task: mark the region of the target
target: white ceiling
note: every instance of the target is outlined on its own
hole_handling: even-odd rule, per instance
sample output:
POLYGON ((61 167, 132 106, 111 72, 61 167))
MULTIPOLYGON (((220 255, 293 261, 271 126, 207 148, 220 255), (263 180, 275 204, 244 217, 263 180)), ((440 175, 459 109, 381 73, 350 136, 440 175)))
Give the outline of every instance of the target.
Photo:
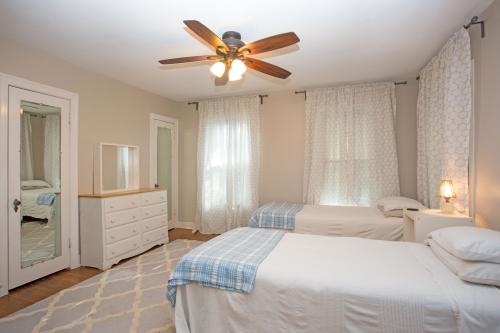
POLYGON ((178 101, 213 96, 287 90, 346 82, 391 79, 416 76, 418 71, 450 36, 474 14, 480 14, 493 0, 263 0, 245 1, 223 0, 212 1, 190 0, 70 0, 1 0, 0 5, 0 33, 23 44, 39 49, 82 67, 178 101), (208 63, 163 67, 156 61, 166 58, 210 54, 211 50, 192 36, 182 22, 185 18, 199 20, 219 35, 228 30, 240 31, 243 41, 248 42, 283 32, 294 31, 301 40, 298 46, 260 55, 259 57, 291 71, 293 75, 286 80, 280 80, 249 70, 241 81, 229 83, 226 87, 215 87, 208 63))

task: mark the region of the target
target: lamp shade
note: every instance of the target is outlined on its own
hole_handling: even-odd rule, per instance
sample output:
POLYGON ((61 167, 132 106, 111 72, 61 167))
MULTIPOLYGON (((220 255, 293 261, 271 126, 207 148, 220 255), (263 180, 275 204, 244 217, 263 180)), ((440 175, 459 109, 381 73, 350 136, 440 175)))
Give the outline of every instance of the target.
POLYGON ((225 65, 224 63, 219 61, 220 62, 217 62, 210 67, 210 71, 217 77, 222 77, 225 71, 225 65))
POLYGON ((441 197, 446 199, 455 198, 456 196, 456 194, 454 188, 453 183, 451 179, 442 179, 440 185, 440 193, 439 193, 441 197))

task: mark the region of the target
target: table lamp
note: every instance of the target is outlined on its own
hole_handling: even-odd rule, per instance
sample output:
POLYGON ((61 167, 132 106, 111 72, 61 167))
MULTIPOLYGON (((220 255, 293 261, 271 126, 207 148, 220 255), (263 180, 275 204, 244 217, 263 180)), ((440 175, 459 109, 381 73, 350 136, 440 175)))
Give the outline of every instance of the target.
POLYGON ((457 196, 456 195, 454 188, 453 183, 451 179, 442 179, 440 183, 440 192, 439 194, 442 199, 441 200, 440 208, 443 213, 448 214, 453 214, 455 210, 453 199, 457 196))

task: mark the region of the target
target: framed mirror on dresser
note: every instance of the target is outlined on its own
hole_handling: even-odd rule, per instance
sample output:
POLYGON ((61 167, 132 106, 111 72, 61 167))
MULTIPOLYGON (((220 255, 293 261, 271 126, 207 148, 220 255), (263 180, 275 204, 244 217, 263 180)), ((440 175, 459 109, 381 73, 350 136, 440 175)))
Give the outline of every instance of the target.
POLYGON ((94 193, 80 195, 81 265, 105 270, 124 259, 131 257, 146 251, 154 246, 168 243, 168 207, 166 190, 139 187, 139 147, 116 144, 101 143, 96 146, 94 160, 94 193))

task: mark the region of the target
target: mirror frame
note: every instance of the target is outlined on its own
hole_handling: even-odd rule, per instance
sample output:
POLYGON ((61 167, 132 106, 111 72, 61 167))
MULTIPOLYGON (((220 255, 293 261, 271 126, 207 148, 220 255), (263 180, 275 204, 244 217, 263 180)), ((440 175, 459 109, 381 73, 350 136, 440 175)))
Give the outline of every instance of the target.
POLYGON ((103 194, 110 193, 115 193, 139 190, 139 176, 140 178, 139 159, 140 151, 139 146, 135 145, 130 145, 101 142, 95 145, 94 154, 94 183, 93 190, 94 194, 99 193, 103 194), (108 146, 123 147, 132 148, 136 151, 132 159, 132 164, 130 167, 132 170, 131 174, 131 178, 129 181, 129 185, 126 189, 106 190, 103 189, 102 174, 103 167, 102 164, 102 151, 103 146, 108 146))

